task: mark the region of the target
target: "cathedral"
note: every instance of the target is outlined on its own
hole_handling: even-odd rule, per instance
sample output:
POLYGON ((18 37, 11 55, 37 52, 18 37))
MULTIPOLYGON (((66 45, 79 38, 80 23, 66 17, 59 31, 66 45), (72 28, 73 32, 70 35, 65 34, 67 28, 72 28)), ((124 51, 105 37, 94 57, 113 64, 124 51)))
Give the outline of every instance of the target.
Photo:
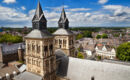
POLYGON ((64 8, 63 9, 61 13, 60 20, 59 18, 58 24, 59 28, 52 34, 48 32, 47 27, 47 21, 44 15, 40 2, 38 2, 37 8, 34 16, 32 20, 32 26, 33 30, 26 36, 25 35, 26 51, 25 57, 26 63, 26 71, 14 77, 14 80, 111 80, 130 80, 130 67, 126 65, 116 64, 101 62, 89 60, 85 60, 74 58, 75 57, 76 57, 74 45, 75 41, 75 36, 69 29, 69 21, 66 15, 64 8))
POLYGON ((61 16, 58 23, 59 25, 59 29, 53 34, 49 33, 47 29, 47 21, 42 10, 42 8, 40 4, 40 2, 38 2, 37 8, 34 16, 32 20, 32 26, 33 30, 26 36, 25 35, 26 51, 26 61, 27 69, 25 69, 29 72, 31 72, 44 77, 42 78, 45 80, 56 80, 56 58, 55 54, 61 51, 68 56, 76 56, 74 52, 75 52, 74 45, 75 39, 74 35, 69 29, 69 21, 66 16, 66 14, 64 8, 63 9, 61 15, 61 16))

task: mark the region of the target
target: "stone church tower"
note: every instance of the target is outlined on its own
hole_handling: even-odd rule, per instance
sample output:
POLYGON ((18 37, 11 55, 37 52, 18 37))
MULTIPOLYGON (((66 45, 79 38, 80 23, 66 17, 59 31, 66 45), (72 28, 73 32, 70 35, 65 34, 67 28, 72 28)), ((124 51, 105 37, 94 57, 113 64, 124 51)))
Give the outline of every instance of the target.
POLYGON ((47 21, 45 17, 41 7, 40 2, 38 2, 37 8, 33 19, 32 22, 33 29, 26 37, 25 35, 26 47, 26 59, 27 71, 38 75, 42 76, 44 80, 55 80, 56 76, 56 58, 54 53, 53 42, 54 37, 47 31, 47 21))
POLYGON ((66 14, 64 8, 63 8, 59 21, 58 20, 59 29, 55 32, 52 34, 55 36, 54 39, 55 51, 58 49, 62 49, 60 50, 64 51, 64 53, 68 56, 76 57, 74 45, 75 39, 75 34, 74 36, 73 31, 72 33, 69 29, 69 21, 67 17, 66 18, 66 14))

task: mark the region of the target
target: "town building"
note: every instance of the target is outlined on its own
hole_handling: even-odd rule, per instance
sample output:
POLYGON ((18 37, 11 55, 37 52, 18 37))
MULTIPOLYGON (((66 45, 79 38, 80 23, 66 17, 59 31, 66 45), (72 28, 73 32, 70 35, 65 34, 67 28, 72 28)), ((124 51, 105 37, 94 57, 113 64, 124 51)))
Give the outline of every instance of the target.
POLYGON ((24 43, 17 43, 15 44, 1 44, 0 47, 0 63, 7 63, 12 61, 16 61, 20 59, 21 57, 22 60, 20 61, 24 61, 24 50, 25 48, 24 43), (20 47, 22 48, 19 48, 20 47))
POLYGON ((102 58, 105 59, 103 58, 110 59, 115 59, 116 57, 116 52, 114 48, 108 45, 106 45, 98 44, 95 48, 96 57, 97 56, 101 56, 101 58, 102 58))
POLYGON ((86 57, 91 57, 95 55, 94 52, 95 54, 95 45, 93 44, 88 44, 90 45, 83 46, 83 50, 86 55, 88 56, 86 57))

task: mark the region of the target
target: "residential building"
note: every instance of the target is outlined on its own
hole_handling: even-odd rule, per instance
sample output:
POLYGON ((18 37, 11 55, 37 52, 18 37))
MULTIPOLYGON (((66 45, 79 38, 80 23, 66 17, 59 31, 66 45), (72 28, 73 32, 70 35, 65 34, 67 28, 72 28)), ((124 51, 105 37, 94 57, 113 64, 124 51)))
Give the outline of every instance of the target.
POLYGON ((0 62, 3 63, 7 63, 13 61, 19 60, 21 57, 23 62, 24 58, 23 60, 24 56, 24 51, 25 47, 23 43, 17 43, 15 44, 1 44, 0 47, 0 62), (21 46, 21 49, 18 48, 21 46))
POLYGON ((83 47, 83 49, 85 53, 87 56, 88 57, 92 57, 94 55, 95 51, 95 45, 91 44, 92 45, 87 45, 83 47))
POLYGON ((97 56, 101 56, 103 58, 111 59, 115 59, 116 57, 116 53, 115 49, 107 45, 104 45, 100 44, 102 45, 97 45, 95 48, 96 57, 97 56))

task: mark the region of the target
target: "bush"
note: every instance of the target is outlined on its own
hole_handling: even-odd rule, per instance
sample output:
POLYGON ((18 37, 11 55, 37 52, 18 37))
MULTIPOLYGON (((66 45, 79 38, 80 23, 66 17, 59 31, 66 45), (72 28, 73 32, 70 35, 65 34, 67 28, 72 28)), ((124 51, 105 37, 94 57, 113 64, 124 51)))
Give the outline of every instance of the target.
POLYGON ((121 44, 117 49, 117 54, 116 55, 118 59, 125 61, 130 61, 130 42, 128 42, 121 44))
POLYGON ((97 56, 97 59, 100 60, 101 60, 101 56, 97 56))
POLYGON ((84 58, 83 54, 79 52, 77 57, 81 59, 85 59, 84 58))

